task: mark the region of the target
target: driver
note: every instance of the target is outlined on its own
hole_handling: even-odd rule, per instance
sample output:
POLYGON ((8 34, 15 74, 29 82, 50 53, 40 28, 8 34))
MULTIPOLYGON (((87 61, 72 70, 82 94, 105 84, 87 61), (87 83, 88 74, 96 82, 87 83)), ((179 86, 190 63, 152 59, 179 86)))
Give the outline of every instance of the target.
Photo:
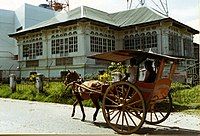
POLYGON ((146 74, 145 77, 144 82, 149 83, 153 83, 155 81, 156 77, 156 73, 153 68, 152 63, 154 63, 150 60, 146 60, 144 64, 147 71, 146 70, 146 74))

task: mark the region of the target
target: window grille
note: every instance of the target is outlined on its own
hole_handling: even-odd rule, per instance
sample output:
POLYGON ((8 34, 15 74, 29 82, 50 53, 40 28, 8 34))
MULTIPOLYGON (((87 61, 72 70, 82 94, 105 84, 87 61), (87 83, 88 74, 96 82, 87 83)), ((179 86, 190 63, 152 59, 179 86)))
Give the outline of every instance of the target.
POLYGON ((72 32, 69 32, 69 34, 65 33, 64 35, 60 35, 60 36, 55 38, 51 40, 51 53, 54 54, 61 54, 61 56, 65 56, 69 53, 74 52, 78 52, 78 40, 77 33, 75 30, 72 34, 72 32))
POLYGON ((110 35, 108 37, 107 34, 100 33, 99 35, 97 32, 95 32, 91 31, 90 36, 90 51, 93 52, 106 52, 110 51, 115 50, 115 37, 110 35))

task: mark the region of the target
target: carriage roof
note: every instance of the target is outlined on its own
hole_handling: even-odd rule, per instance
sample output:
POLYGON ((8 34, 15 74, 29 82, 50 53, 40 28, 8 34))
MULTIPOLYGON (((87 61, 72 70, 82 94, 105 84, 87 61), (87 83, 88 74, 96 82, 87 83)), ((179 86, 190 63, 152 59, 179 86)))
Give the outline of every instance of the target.
POLYGON ((122 62, 128 60, 132 58, 135 58, 141 60, 141 61, 147 59, 147 58, 152 59, 163 59, 171 61, 176 61, 183 60, 183 58, 181 58, 165 55, 155 53, 151 52, 147 52, 139 50, 135 51, 137 50, 117 50, 113 51, 104 53, 97 54, 90 56, 87 57, 89 58, 103 60, 107 61, 116 62, 122 62))

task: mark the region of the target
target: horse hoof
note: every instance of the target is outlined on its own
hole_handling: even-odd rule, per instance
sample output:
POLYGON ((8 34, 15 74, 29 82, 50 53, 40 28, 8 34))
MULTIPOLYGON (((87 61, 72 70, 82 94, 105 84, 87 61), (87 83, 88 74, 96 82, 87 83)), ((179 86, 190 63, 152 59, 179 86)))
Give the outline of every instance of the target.
POLYGON ((72 114, 71 117, 74 117, 74 114, 72 114))
POLYGON ((84 119, 80 120, 84 122, 86 120, 84 119))

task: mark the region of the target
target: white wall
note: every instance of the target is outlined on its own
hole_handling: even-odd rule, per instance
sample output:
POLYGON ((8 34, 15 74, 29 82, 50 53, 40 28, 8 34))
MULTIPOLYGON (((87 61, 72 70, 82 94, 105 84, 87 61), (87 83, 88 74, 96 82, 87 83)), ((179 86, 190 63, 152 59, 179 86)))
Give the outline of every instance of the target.
POLYGON ((15 46, 14 45, 14 39, 8 37, 9 32, 10 33, 13 33, 14 29, 14 13, 13 11, 5 10, 1 10, 0 8, 0 51, 9 51, 13 53, 16 53, 15 49, 16 51, 17 47, 15 46), (13 49, 14 46, 14 51, 13 49))
POLYGON ((0 9, 0 70, 11 70, 16 69, 18 65, 17 61, 13 60, 14 54, 17 54, 17 46, 15 44, 15 40, 9 37, 8 38, 8 34, 13 33, 14 31, 14 23, 15 23, 14 19, 15 15, 14 11, 4 10, 0 9))
POLYGON ((23 29, 25 29, 32 26, 37 24, 41 22, 49 19, 55 16, 55 12, 51 10, 40 7, 27 4, 25 4, 23 5, 15 11, 16 16, 15 19, 15 29, 20 28, 18 27, 23 26, 23 29))
POLYGON ((40 7, 27 4, 23 5, 25 6, 25 26, 23 27, 27 28, 37 24, 41 22, 49 19, 55 16, 55 11, 40 7))
POLYGON ((18 61, 13 59, 13 55, 17 55, 18 54, 18 50, 16 40, 15 40, 12 38, 8 37, 8 34, 15 33, 17 28, 21 27, 24 29, 30 27, 55 16, 55 12, 54 11, 43 8, 40 7, 27 4, 25 4, 19 8, 15 11, 5 10, 0 9, 0 70, 7 70, 11 69, 12 70, 16 70, 18 66, 19 66, 18 61))

